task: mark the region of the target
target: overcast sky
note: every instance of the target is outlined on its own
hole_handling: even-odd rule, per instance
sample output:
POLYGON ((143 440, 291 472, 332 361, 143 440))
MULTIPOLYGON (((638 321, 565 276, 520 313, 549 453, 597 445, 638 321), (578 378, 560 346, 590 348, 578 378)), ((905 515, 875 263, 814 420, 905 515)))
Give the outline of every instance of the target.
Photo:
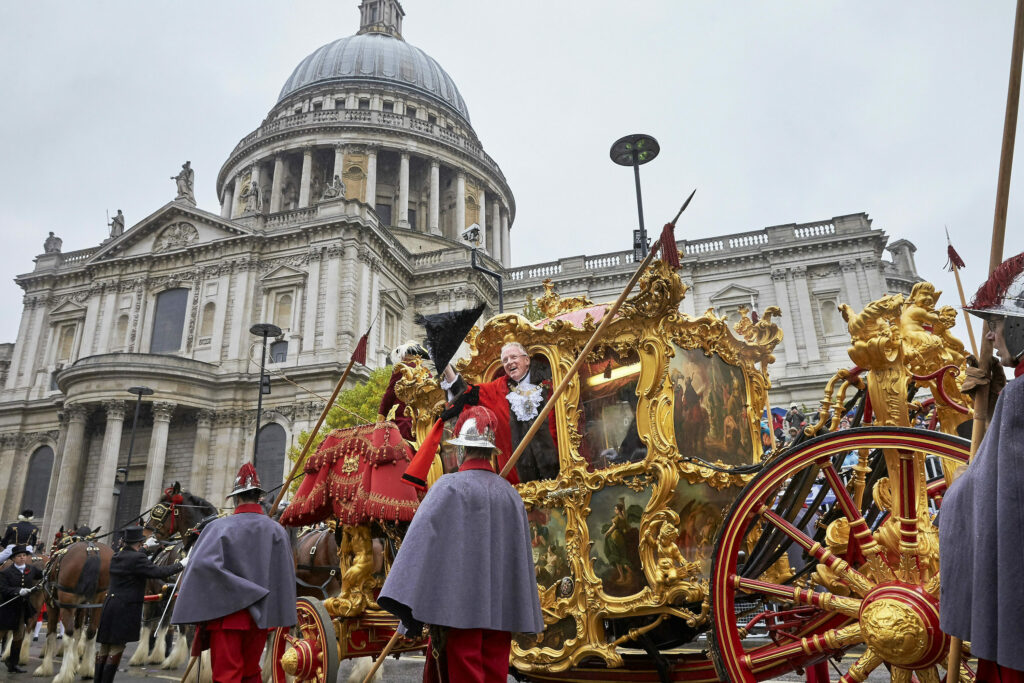
MULTIPOLYGON (((484 149, 501 165, 515 196, 518 211, 512 230, 513 265, 629 248, 637 216, 630 169, 611 164, 608 146, 624 133, 647 132, 659 140, 662 155, 641 169, 647 225, 661 226, 695 186, 699 191, 676 235, 695 238, 864 211, 893 239, 906 238, 917 244, 917 270, 945 290, 942 303, 957 304, 953 277, 944 272, 946 224, 968 267, 964 274, 969 296, 983 279, 988 259, 1015 4, 1011 1, 796 2, 572 1, 404 0, 404 37, 439 61, 459 86, 484 149)), ((49 230, 63 238, 64 252, 94 246, 107 236, 106 213, 123 209, 129 227, 174 197, 174 176, 186 158, 193 162, 199 207, 218 214, 214 177, 236 143, 260 124, 294 67, 316 47, 358 30, 358 1, 185 0, 163 3, 106 0, 87 2, 4 2, 0 8, 0 215, 0 312, 7 324, 0 341, 14 341, 21 310, 21 291, 11 279, 30 270, 49 230)), ((1021 216, 1024 169, 1019 162, 1011 193, 1005 256, 1024 250, 1021 216)))

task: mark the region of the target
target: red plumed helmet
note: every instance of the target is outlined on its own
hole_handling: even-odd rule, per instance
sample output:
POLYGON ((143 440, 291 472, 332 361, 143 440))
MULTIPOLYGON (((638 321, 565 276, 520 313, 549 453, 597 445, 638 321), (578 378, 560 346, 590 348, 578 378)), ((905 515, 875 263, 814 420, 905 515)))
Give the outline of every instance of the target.
POLYGON ((1004 261, 978 290, 970 303, 964 310, 981 318, 1000 317, 1024 317, 1024 252, 1004 261))
POLYGON ((495 448, 495 436, 497 424, 497 418, 491 410, 483 406, 478 405, 465 408, 461 413, 455 427, 455 438, 449 440, 447 444, 474 447, 495 448))
POLYGON ((229 496, 234 496, 245 492, 254 490, 263 492, 258 475, 254 466, 250 461, 242 465, 234 481, 234 487, 229 496))

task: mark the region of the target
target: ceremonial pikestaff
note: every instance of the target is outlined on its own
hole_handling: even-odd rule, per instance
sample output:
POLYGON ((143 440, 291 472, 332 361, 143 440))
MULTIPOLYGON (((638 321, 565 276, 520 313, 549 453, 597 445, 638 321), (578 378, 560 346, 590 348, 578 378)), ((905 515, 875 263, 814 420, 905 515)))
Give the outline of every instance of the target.
MULTIPOLYGON (((1017 0, 1011 55, 1010 72, 1000 159, 988 275, 992 274, 1002 261, 1007 213, 1020 95, 1022 64, 1024 56, 1024 0, 1017 0)), ((990 383, 978 386, 973 400, 974 416, 970 454, 971 460, 975 455, 987 429, 989 420, 988 409, 990 383)), ((962 639, 952 636, 947 671, 946 683, 958 683, 961 658, 962 639)), ((986 369, 993 352, 990 336, 986 334, 982 337, 978 366, 986 369)))

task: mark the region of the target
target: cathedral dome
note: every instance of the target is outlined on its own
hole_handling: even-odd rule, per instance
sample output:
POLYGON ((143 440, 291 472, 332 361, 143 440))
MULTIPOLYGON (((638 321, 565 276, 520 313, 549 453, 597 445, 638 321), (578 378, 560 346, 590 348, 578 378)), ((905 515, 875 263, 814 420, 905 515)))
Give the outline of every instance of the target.
POLYGON ((315 86, 336 83, 364 83, 400 86, 431 98, 455 111, 468 123, 469 115, 465 102, 449 74, 431 57, 422 50, 406 42, 401 38, 386 33, 368 32, 342 38, 321 47, 302 60, 285 83, 278 98, 278 104, 297 92, 315 86))

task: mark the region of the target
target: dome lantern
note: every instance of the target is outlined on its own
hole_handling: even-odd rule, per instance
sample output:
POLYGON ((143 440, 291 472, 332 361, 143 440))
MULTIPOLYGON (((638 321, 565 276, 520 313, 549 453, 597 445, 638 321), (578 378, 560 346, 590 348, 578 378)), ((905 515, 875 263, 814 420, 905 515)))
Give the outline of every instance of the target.
POLYGON ((374 33, 379 33, 402 39, 401 33, 404 11, 398 0, 363 0, 360 5, 360 28, 357 34, 374 33))

